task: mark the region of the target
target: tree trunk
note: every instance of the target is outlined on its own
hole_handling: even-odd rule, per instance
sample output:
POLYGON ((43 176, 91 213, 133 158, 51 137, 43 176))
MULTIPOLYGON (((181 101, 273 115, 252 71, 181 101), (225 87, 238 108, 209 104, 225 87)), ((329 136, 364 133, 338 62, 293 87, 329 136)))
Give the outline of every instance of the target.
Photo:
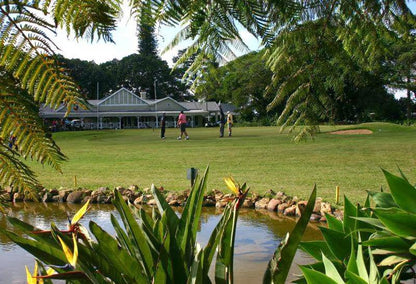
POLYGON ((410 86, 410 76, 408 76, 407 79, 407 103, 406 101, 407 107, 407 113, 406 118, 407 116, 408 123, 410 123, 411 117, 411 107, 412 103, 411 98, 411 92, 409 88, 410 86))

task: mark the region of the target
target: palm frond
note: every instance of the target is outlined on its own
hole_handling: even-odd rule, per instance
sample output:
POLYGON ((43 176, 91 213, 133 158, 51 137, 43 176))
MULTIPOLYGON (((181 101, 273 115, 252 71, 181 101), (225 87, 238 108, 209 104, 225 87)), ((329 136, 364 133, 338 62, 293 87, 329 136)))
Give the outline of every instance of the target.
POLYGON ((43 123, 38 114, 39 110, 32 97, 23 90, 16 86, 9 83, 14 81, 6 75, 1 76, 0 101, 1 110, 0 113, 0 138, 6 142, 11 135, 16 136, 17 152, 22 158, 35 160, 43 164, 47 164, 56 170, 61 171, 61 164, 65 157, 49 135, 48 136, 43 126, 43 123))
POLYGON ((8 146, 0 142, 0 183, 9 185, 14 189, 26 193, 33 193, 33 189, 39 187, 39 184, 35 177, 35 174, 21 161, 17 157, 8 147, 8 146))
POLYGON ((111 33, 115 30, 116 22, 121 13, 122 0, 117 0, 106 1, 98 0, 94 1, 74 0, 57 0, 50 3, 46 3, 45 6, 52 9, 52 14, 57 25, 62 28, 65 28, 68 34, 74 32, 76 38, 86 36, 93 41, 95 37, 106 41, 113 42, 111 33))

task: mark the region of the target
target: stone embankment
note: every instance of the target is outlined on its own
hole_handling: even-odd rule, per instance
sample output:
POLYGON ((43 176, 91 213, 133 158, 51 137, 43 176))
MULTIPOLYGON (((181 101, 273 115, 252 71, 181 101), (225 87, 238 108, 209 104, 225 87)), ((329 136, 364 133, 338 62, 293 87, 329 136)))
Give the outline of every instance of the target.
MULTIPOLYGON (((13 193, 12 188, 6 188, 0 192, 0 199, 12 202, 25 202, 38 200, 44 202, 55 202, 84 203, 89 199, 91 203, 102 204, 106 204, 111 203, 114 196, 114 191, 105 187, 101 187, 96 190, 78 189, 51 189, 53 190, 43 189, 37 193, 38 196, 25 195, 22 193, 13 193)), ((300 216, 303 209, 306 205, 307 201, 301 200, 297 197, 291 197, 280 191, 276 193, 272 190, 268 190, 264 195, 260 195, 253 193, 246 198, 241 208, 249 208, 272 211, 279 213, 285 216, 300 216)), ((140 190, 137 186, 133 185, 127 188, 121 187, 116 187, 115 190, 119 191, 125 200, 135 205, 155 205, 156 203, 149 188, 140 190)), ((341 219, 343 214, 341 210, 335 208, 329 203, 324 201, 318 197, 315 203, 311 220, 318 222, 326 222, 325 214, 327 213, 341 219)), ((221 208, 225 206, 236 197, 232 194, 224 193, 215 189, 205 194, 203 202, 203 206, 221 208)), ((189 195, 189 190, 178 192, 169 192, 159 188, 169 205, 174 206, 184 206, 189 195)))

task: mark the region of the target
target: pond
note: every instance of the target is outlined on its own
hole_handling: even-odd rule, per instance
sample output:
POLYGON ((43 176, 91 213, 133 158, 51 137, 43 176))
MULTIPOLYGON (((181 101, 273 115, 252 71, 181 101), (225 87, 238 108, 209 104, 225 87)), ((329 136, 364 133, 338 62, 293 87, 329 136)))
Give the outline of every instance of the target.
MULTIPOLYGON (((282 237, 295 226, 295 219, 278 215, 274 212, 270 212, 263 210, 241 209, 237 226, 234 265, 235 283, 261 283, 266 267, 282 237)), ((66 229, 68 222, 67 214, 72 217, 75 212, 79 209, 80 205, 61 203, 16 203, 9 208, 9 215, 20 219, 42 229, 48 229, 53 221, 60 229, 66 229)), ((0 283, 25 283, 26 276, 25 271, 25 264, 33 271, 34 257, 13 243, 3 235, 0 234, 0 283)), ((81 222, 86 228, 89 221, 93 220, 111 234, 114 234, 109 215, 114 214, 119 220, 118 213, 112 205, 93 205, 81 222)), ((201 225, 197 237, 200 244, 205 245, 212 231, 220 219, 222 211, 215 208, 204 208, 201 217, 201 225)), ((309 224, 303 240, 312 240, 321 239, 321 235, 317 224, 309 224)), ((294 264, 304 264, 312 261, 307 255, 299 250, 294 260, 294 264)), ((0 227, 11 229, 4 216, 0 216, 0 227)), ((297 265, 293 265, 290 278, 297 279, 293 275, 299 272, 297 265)))

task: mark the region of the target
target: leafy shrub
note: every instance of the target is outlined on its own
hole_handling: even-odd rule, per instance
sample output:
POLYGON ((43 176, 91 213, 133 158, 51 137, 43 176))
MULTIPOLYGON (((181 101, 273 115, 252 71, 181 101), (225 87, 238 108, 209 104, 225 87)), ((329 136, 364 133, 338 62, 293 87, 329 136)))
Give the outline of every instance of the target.
POLYGON ((369 192, 364 208, 352 204, 345 197, 344 218, 342 222, 327 214, 328 228, 321 227, 324 241, 306 242, 301 243, 301 248, 319 262, 301 267, 304 277, 297 282, 317 283, 318 280, 327 283, 397 283, 401 280, 416 278, 412 267, 416 264, 416 189, 401 172, 401 178, 384 171, 391 193, 382 192, 369 192))

